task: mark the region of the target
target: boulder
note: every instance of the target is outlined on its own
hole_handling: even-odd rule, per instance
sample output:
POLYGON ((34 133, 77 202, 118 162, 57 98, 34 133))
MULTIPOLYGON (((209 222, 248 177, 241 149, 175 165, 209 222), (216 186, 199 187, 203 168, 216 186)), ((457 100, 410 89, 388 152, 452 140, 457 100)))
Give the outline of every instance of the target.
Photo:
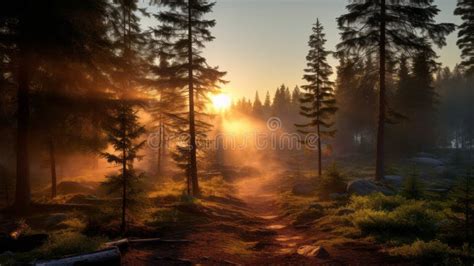
POLYGON ((400 189, 403 187, 404 179, 404 177, 400 176, 393 175, 389 175, 384 177, 384 181, 385 181, 391 186, 395 189, 399 190, 400 189))
POLYGON ((306 246, 302 246, 297 249, 297 253, 300 255, 308 257, 313 257, 323 259, 328 258, 331 256, 330 255, 322 246, 318 246, 304 245, 306 246))
POLYGON ((298 183, 294 185, 292 189, 292 193, 295 195, 304 196, 310 196, 314 194, 314 188, 312 184, 310 183, 298 183))
POLYGON ((377 184, 370 180, 366 179, 359 179, 349 182, 346 189, 347 193, 351 194, 364 195, 368 195, 374 193, 378 193, 378 192, 386 194, 394 194, 390 190, 377 184))
POLYGON ((416 164, 423 166, 429 166, 431 167, 442 166, 445 164, 442 161, 434 158, 426 157, 415 157, 410 160, 416 164))
POLYGON ((416 154, 416 157, 420 157, 427 158, 437 159, 437 156, 429 153, 424 152, 420 152, 416 154))
POLYGON ((434 167, 433 171, 434 170, 436 174, 442 174, 448 171, 447 167, 443 165, 441 165, 434 167))

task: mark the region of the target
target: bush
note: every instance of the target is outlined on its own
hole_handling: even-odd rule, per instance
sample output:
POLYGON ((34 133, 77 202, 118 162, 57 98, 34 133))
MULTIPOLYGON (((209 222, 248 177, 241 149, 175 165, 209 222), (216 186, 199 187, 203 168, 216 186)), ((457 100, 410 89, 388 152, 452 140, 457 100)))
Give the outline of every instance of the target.
POLYGON ((355 195, 351 197, 350 203, 348 207, 355 210, 364 209, 376 210, 385 211, 391 211, 398 207, 402 205, 407 204, 408 201, 404 198, 400 196, 387 196, 383 194, 379 193, 375 193, 367 196, 359 196, 355 195))
POLYGON ((105 242, 105 239, 95 237, 93 238, 88 237, 77 232, 67 231, 64 231, 53 234, 46 244, 39 248, 39 252, 43 258, 52 258, 61 257, 74 254, 81 253, 92 252, 98 249, 103 242, 105 242))
POLYGON ((292 223, 295 225, 303 225, 305 224, 313 221, 320 218, 325 215, 324 207, 318 204, 312 204, 311 206, 299 213, 296 217, 294 222, 292 223))
POLYGON ((4 253, 0 255, 0 265, 30 265, 32 261, 39 260, 59 258, 71 255, 90 252, 98 250, 102 244, 106 242, 106 238, 88 237, 77 232, 69 231, 59 231, 50 235, 50 237, 47 242, 40 247, 31 251, 22 253, 4 253))
POLYGON ((318 188, 318 194, 323 198, 328 198, 331 193, 337 193, 344 192, 346 188, 346 183, 344 182, 344 178, 337 167, 335 163, 333 163, 326 171, 321 178, 318 188))
POLYGON ((352 198, 352 202, 348 205, 356 210, 350 217, 353 224, 360 229, 363 234, 372 235, 377 236, 379 241, 383 241, 396 239, 405 241, 411 239, 415 236, 429 239, 435 236, 441 220, 445 219, 444 212, 429 208, 429 205, 422 201, 408 201, 399 196, 384 196, 379 194, 365 197, 357 196, 352 198))
POLYGON ((429 242, 425 242, 420 240, 417 240, 411 244, 389 249, 389 255, 403 257, 409 259, 414 259, 418 261, 423 264, 431 264, 445 262, 449 260, 450 256, 454 253, 452 249, 447 245, 443 243, 438 240, 434 240, 429 242))
POLYGON ((425 190, 424 185, 419 179, 419 175, 417 170, 413 168, 413 170, 407 177, 404 183, 404 185, 402 191, 402 195, 407 198, 410 199, 414 199, 418 200, 423 198, 425 195, 425 190))

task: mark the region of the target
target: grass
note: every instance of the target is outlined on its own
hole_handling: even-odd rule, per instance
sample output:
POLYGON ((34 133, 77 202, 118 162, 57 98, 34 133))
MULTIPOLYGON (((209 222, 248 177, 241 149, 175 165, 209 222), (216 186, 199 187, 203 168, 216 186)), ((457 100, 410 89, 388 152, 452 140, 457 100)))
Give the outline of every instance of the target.
POLYGON ((50 233, 50 237, 47 242, 38 248, 28 252, 9 254, 4 254, 0 255, 0 265, 13 265, 30 263, 35 260, 42 260, 60 258, 65 256, 96 251, 100 248, 102 244, 106 242, 106 239, 101 237, 88 237, 76 231, 64 230, 50 233))
POLYGON ((434 240, 427 242, 420 240, 416 240, 415 242, 390 249, 389 251, 389 255, 401 257, 408 259, 415 260, 422 264, 435 264, 443 263, 447 265, 456 265, 455 260, 449 260, 456 252, 447 245, 438 240, 434 240))

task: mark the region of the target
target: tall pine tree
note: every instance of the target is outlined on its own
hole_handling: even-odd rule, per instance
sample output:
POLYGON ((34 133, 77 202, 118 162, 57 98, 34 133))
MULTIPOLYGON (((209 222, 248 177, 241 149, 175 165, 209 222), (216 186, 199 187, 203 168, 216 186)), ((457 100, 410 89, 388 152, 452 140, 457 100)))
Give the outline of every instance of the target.
POLYGON ((103 184, 108 190, 111 193, 120 195, 121 201, 121 223, 120 228, 122 233, 126 232, 127 224, 127 214, 131 204, 135 203, 136 197, 140 191, 139 181, 145 177, 143 173, 137 174, 134 168, 134 161, 141 158, 138 154, 139 150, 144 146, 145 141, 137 141, 146 130, 139 124, 138 119, 137 112, 133 110, 132 105, 121 100, 110 112, 109 119, 105 127, 109 142, 116 152, 116 154, 106 152, 102 154, 109 163, 113 163, 121 168, 119 174, 108 176, 106 181, 103 184))
POLYGON ((455 30, 455 25, 446 23, 436 23, 435 18, 440 10, 433 4, 433 0, 361 0, 353 1, 347 6, 348 13, 338 18, 339 27, 342 32, 342 41, 338 46, 339 52, 348 54, 364 52, 368 54, 376 54, 379 61, 379 86, 377 132, 376 164, 375 177, 378 181, 384 177, 384 144, 386 116, 388 108, 386 98, 386 75, 387 59, 393 58, 395 53, 402 51, 406 52, 417 51, 432 51, 430 41, 440 47, 446 45, 446 35, 455 30))
POLYGON ((474 74, 474 40, 473 42, 474 34, 474 2, 471 0, 458 0, 457 7, 454 12, 454 14, 460 16, 463 22, 459 27, 458 39, 457 44, 462 51, 461 55, 463 59, 462 66, 465 67, 466 73, 469 75, 474 74))
POLYGON ((196 115, 204 110, 204 106, 208 99, 209 94, 217 92, 219 89, 218 84, 224 82, 222 79, 226 72, 219 71, 217 67, 210 67, 201 53, 205 43, 213 40, 210 30, 215 24, 215 20, 210 20, 204 19, 204 16, 211 11, 215 3, 201 0, 165 0, 156 2, 165 7, 156 17, 162 23, 155 31, 155 35, 161 40, 160 43, 166 53, 170 55, 171 63, 169 67, 175 73, 172 84, 188 96, 188 129, 189 137, 187 149, 189 154, 181 157, 188 160, 188 168, 187 173, 191 183, 193 195, 199 195, 198 171, 197 158, 197 123, 196 115))
MULTIPOLYGON (((3 62, 8 62, 9 68, 1 74, 17 86, 17 139, 16 143, 17 159, 17 171, 15 199, 15 204, 18 210, 24 211, 30 203, 29 158, 29 149, 31 129, 31 103, 37 100, 32 98, 32 93, 39 89, 51 90, 47 83, 53 80, 61 80, 56 87, 64 89, 83 89, 86 85, 102 83, 95 78, 103 73, 98 65, 97 54, 100 50, 100 56, 106 59, 107 47, 107 34, 104 30, 108 4, 106 0, 94 1, 90 0, 82 1, 41 1, 23 0, 21 1, 1 1, 0 6, 0 44, 3 62)), ((39 120, 47 117, 38 117, 39 120)))
POLYGON ((301 115, 308 118, 309 122, 296 126, 304 129, 299 131, 304 134, 311 133, 316 133, 318 137, 317 143, 318 149, 318 175, 322 176, 322 138, 332 136, 336 133, 333 127, 332 117, 337 109, 333 89, 333 83, 328 79, 332 73, 331 67, 327 62, 327 56, 331 53, 326 51, 324 46, 326 42, 322 24, 318 20, 313 28, 313 33, 310 37, 309 44, 310 50, 307 56, 307 66, 304 77, 308 84, 302 86, 304 92, 301 98, 301 115))

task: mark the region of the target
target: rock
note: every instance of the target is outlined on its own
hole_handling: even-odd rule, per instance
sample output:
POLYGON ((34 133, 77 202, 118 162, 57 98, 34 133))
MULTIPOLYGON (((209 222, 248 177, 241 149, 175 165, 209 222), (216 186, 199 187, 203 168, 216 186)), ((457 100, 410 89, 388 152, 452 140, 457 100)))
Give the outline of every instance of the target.
POLYGON ((308 257, 313 257, 322 259, 330 257, 330 254, 321 246, 316 246, 306 245, 298 248, 297 253, 300 255, 308 257))
POLYGON ((404 181, 404 177, 400 176, 390 175, 384 177, 384 180, 392 186, 393 186, 393 188, 398 190, 402 188, 403 186, 404 181))
POLYGON ((351 194, 364 195, 368 195, 374 193, 378 193, 378 192, 386 194, 394 194, 390 190, 386 188, 376 184, 373 181, 365 179, 358 179, 353 181, 349 182, 346 189, 347 193, 351 194))
POLYGON ((434 167, 438 166, 442 166, 445 164, 442 161, 434 158, 424 157, 414 157, 416 158, 412 158, 411 161, 417 164, 424 166, 429 166, 434 167))
POLYGON ((314 188, 312 184, 308 183, 298 183, 294 185, 292 189, 292 193, 295 195, 304 196, 309 196, 313 195, 314 192, 314 188))
POLYGON ((428 158, 437 159, 437 156, 434 155, 429 153, 424 152, 420 152, 416 154, 416 157, 428 158))
POLYGON ((443 173, 447 172, 447 167, 444 166, 444 165, 440 165, 435 167, 434 168, 435 173, 439 174, 443 174, 443 173))

